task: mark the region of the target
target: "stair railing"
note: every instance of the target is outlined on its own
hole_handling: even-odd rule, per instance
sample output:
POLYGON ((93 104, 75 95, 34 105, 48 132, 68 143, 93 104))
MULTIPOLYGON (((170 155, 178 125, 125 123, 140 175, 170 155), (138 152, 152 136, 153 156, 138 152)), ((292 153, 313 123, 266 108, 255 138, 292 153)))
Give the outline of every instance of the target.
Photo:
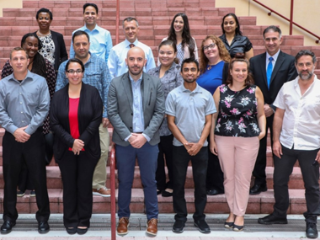
POLYGON ((278 12, 265 5, 259 1, 257 0, 252 0, 252 1, 269 10, 270 11, 268 14, 270 17, 272 13, 274 13, 280 17, 288 21, 289 21, 290 25, 289 31, 289 35, 292 35, 293 24, 294 25, 298 27, 309 34, 318 39, 314 42, 318 44, 320 40, 320 36, 317 35, 305 28, 298 24, 293 21, 293 14, 294 0, 291 0, 290 7, 290 19, 284 16, 278 12))
POLYGON ((116 183, 115 185, 116 178, 115 180, 115 168, 116 164, 115 153, 115 147, 113 141, 111 144, 111 150, 109 163, 110 167, 110 184, 111 194, 110 198, 111 212, 111 240, 116 240, 116 208, 115 193, 116 195, 115 187, 116 183))

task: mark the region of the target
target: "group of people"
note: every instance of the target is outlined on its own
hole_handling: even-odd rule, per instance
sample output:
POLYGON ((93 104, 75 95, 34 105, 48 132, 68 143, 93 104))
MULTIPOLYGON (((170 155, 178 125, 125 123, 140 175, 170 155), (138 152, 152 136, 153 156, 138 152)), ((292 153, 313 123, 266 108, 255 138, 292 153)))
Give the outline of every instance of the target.
POLYGON ((39 233, 47 233, 50 228, 48 222, 50 212, 45 167, 52 157, 52 151, 61 171, 63 190, 64 227, 69 234, 85 234, 90 226, 93 199, 92 195, 109 196, 111 191, 106 188, 106 162, 108 157, 109 137, 107 126, 111 123, 113 127, 112 141, 115 142, 119 184, 117 233, 122 236, 128 233, 130 214, 131 191, 136 160, 138 161, 144 194, 147 219, 147 234, 156 235, 158 231, 158 205, 157 194, 167 197, 173 196, 173 206, 176 214, 172 232, 182 233, 187 219, 187 211, 184 187, 188 165, 191 159, 195 192, 194 226, 202 233, 210 233, 210 228, 205 219, 204 211, 208 195, 225 194, 230 212, 223 226, 238 231, 244 230, 244 218, 250 194, 258 194, 267 190, 265 170, 266 164, 266 132, 270 129, 274 155, 274 192, 276 201, 273 214, 258 220, 260 224, 287 223, 286 214, 289 205, 288 182, 294 164, 297 158, 301 167, 306 189, 307 211, 304 215, 307 223, 306 236, 315 239, 318 235, 316 225, 317 217, 320 213, 319 198, 319 177, 320 147, 317 126, 320 112, 317 108, 317 99, 320 93, 317 78, 314 73, 316 59, 314 53, 305 49, 293 57, 279 50, 282 41, 281 30, 275 26, 268 26, 263 33, 266 52, 255 57, 250 40, 240 32, 240 24, 235 14, 229 13, 223 17, 221 26, 223 34, 219 37, 210 34, 203 40, 198 52, 196 41, 191 35, 187 16, 183 13, 176 14, 172 21, 167 38, 163 39, 158 48, 158 66, 156 66, 151 48, 138 40, 139 26, 137 19, 128 16, 123 21, 125 40, 113 47, 110 32, 96 25, 99 14, 97 4, 87 2, 83 7, 84 26, 73 32, 69 61, 62 35, 49 29, 53 17, 51 11, 42 7, 37 13, 38 31, 24 35, 20 46, 11 50, 10 59, 4 66, 0 83, 0 124, 6 131, 3 140, 4 197, 2 234, 10 233, 18 217, 16 207, 17 195, 22 196, 27 188, 36 197, 38 209, 36 215, 39 233), (250 188, 251 174, 255 177, 255 184, 250 188), (166 180, 165 165, 168 170, 168 181, 166 180))

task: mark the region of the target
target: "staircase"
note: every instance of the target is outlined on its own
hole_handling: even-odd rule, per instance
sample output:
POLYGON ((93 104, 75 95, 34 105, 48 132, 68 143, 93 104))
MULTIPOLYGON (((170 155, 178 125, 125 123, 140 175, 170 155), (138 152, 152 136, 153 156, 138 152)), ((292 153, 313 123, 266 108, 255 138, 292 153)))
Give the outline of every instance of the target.
MULTIPOLYGON (((235 8, 215 8, 215 0, 138 0, 132 1, 120 0, 120 41, 125 40, 122 28, 122 19, 129 16, 136 17, 140 24, 139 40, 152 48, 155 58, 157 54, 157 47, 163 38, 167 36, 172 17, 179 12, 185 12, 189 18, 192 36, 196 39, 198 47, 206 36, 212 34, 221 36, 221 19, 226 13, 235 12, 235 8)), ((12 48, 20 45, 21 36, 26 33, 36 31, 38 27, 35 17, 37 10, 42 7, 49 8, 53 13, 52 30, 62 33, 66 42, 67 50, 69 50, 71 41, 71 34, 76 29, 83 26, 82 7, 86 1, 72 0, 42 0, 24 0, 22 9, 3 9, 3 16, 0 20, 0 68, 5 64, 12 48)), ((273 194, 273 168, 271 150, 268 146, 267 177, 268 191, 256 196, 250 196, 247 212, 249 214, 272 213, 274 201, 273 194)), ((47 184, 49 193, 51 213, 63 213, 62 194, 62 182, 58 166, 53 161, 47 168, 47 184)), ((304 195, 304 187, 300 169, 297 164, 289 181, 290 195, 290 205, 288 213, 295 214, 300 214, 306 211, 304 195)), ((262 33, 267 26, 256 26, 256 17, 239 17, 242 31, 244 35, 249 37, 253 45, 255 54, 259 54, 265 51, 263 44, 262 33)), ((115 45, 116 7, 116 0, 94 1, 99 7, 99 16, 98 25, 110 30, 115 45)), ((139 169, 137 166, 135 171, 132 195, 131 208, 132 213, 144 213, 144 201, 139 169)), ((320 47, 311 47, 303 46, 303 36, 285 36, 281 49, 288 54, 295 55, 300 49, 311 49, 320 59, 320 47)), ((224 195, 208 196, 208 201, 205 211, 209 213, 228 213, 228 207, 224 195)), ((19 213, 35 213, 37 208, 35 197, 31 197, 27 194, 23 197, 18 197, 17 209, 19 213)), ((192 171, 189 166, 186 183, 186 196, 187 206, 190 213, 194 212, 194 201, 192 171)), ((97 196, 93 197, 93 213, 110 213, 110 199, 97 196)), ((172 198, 158 196, 159 213, 173 213, 172 198)), ((5 130, 0 128, 0 175, 2 175, 2 138, 5 130)), ((3 190, 3 178, 0 176, 0 212, 2 212, 3 190)), ((320 78, 320 60, 316 67, 316 73, 320 78)), ((108 132, 112 133, 111 127, 108 132)))

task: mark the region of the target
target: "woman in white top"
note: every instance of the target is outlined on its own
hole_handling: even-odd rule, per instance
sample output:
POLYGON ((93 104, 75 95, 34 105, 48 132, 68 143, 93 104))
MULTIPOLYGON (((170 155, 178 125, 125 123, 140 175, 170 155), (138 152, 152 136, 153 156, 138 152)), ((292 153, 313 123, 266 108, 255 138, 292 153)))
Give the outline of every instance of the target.
MULTIPOLYGON (((193 38, 192 37, 190 31, 188 18, 186 14, 182 13, 179 13, 174 16, 168 35, 168 37, 163 39, 162 41, 167 40, 167 39, 172 41, 176 44, 177 50, 177 58, 179 59, 180 65, 184 59, 192 57, 198 60, 198 50, 195 39, 193 38)), ((158 61, 158 67, 160 64, 159 59, 158 61)))

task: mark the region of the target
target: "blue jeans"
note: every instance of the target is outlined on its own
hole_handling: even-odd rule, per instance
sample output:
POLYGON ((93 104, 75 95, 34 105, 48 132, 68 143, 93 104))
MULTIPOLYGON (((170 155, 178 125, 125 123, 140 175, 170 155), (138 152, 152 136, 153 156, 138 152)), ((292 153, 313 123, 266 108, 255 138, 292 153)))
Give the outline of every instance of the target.
POLYGON ((131 201, 131 191, 134 175, 134 171, 136 159, 137 157, 140 170, 140 175, 144 190, 145 203, 146 209, 147 219, 149 220, 152 218, 158 218, 158 210, 157 189, 155 177, 155 174, 157 166, 158 149, 158 145, 152 146, 147 141, 140 149, 134 148, 130 145, 125 147, 118 145, 116 145, 116 153, 118 173, 119 188, 118 199, 118 218, 126 217, 130 218, 130 210, 129 206, 131 201))

